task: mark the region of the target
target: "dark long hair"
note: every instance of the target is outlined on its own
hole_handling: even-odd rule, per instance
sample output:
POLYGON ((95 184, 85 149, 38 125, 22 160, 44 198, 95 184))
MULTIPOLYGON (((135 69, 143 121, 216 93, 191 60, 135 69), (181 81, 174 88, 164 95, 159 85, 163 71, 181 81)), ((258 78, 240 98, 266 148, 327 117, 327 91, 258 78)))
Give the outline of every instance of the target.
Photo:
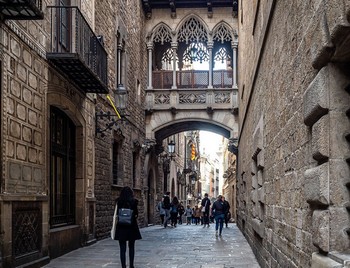
POLYGON ((118 206, 125 207, 129 207, 132 202, 133 202, 134 198, 133 190, 128 186, 126 186, 122 188, 119 198, 117 198, 118 206))
POLYGON ((175 196, 174 195, 172 202, 174 205, 178 205, 179 203, 179 201, 177 197, 175 196))

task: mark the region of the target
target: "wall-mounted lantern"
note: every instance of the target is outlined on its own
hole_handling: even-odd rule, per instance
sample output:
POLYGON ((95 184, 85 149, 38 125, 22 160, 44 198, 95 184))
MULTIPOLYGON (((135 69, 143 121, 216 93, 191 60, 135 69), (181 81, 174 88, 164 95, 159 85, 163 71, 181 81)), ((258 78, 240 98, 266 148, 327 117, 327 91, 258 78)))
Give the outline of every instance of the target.
POLYGON ((96 112, 95 117, 95 124, 96 128, 95 130, 96 136, 99 132, 103 138, 104 136, 104 132, 113 128, 113 126, 117 126, 120 130, 120 128, 118 125, 118 121, 125 119, 127 115, 125 114, 126 106, 128 98, 127 90, 125 88, 122 84, 119 84, 117 89, 114 93, 114 97, 117 103, 117 108, 109 96, 108 94, 107 98, 110 102, 116 114, 112 114, 110 111, 106 112, 100 111, 101 112, 96 112), (100 118, 105 118, 108 120, 104 128, 100 128, 98 122, 99 117, 100 118))
POLYGON ((168 141, 168 151, 170 159, 170 160, 174 159, 172 158, 175 157, 175 143, 172 139, 169 143, 168 141))

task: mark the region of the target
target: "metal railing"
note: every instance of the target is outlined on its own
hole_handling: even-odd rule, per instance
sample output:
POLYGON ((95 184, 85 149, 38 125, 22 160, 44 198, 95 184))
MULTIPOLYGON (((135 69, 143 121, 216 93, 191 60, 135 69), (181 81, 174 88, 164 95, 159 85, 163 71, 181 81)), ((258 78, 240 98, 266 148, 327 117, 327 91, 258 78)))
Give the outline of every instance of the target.
POLYGON ((7 0, 1 0, 0 3, 0 17, 1 15, 5 18, 3 19, 22 20, 43 19, 44 15, 42 11, 42 0, 23 0, 19 1, 7 0))
POLYGON ((51 42, 50 53, 74 54, 99 77, 102 82, 107 85, 107 53, 103 47, 101 38, 95 35, 95 34, 80 11, 78 7, 68 6, 48 6, 51 10, 51 42))
MULTIPOLYGON (((209 85, 209 71, 190 70, 188 71, 176 71, 176 84, 177 88, 207 88, 209 85)), ((173 71, 162 70, 160 71, 152 71, 152 84, 153 88, 158 89, 171 89, 173 82, 173 71)), ((213 88, 231 88, 233 83, 233 78, 232 71, 228 70, 214 70, 213 73, 213 88)))
POLYGON ((172 87, 173 83, 173 72, 171 71, 153 71, 152 79, 153 81, 153 87, 157 88, 158 89, 169 89, 172 87))
POLYGON ((207 71, 201 71, 191 70, 189 71, 178 71, 176 72, 177 76, 177 87, 180 88, 207 88, 209 84, 209 72, 207 71))
POLYGON ((213 73, 213 87, 216 88, 231 88, 233 84, 233 75, 232 70, 214 70, 213 73))

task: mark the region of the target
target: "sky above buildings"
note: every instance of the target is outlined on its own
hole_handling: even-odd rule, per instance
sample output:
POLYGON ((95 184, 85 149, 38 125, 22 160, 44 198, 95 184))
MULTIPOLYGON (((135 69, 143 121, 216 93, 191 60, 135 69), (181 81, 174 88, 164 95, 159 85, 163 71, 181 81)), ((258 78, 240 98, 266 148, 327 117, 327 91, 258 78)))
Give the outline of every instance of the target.
POLYGON ((216 152, 219 150, 221 143, 222 145, 222 136, 212 132, 204 131, 200 131, 200 153, 202 154, 206 154, 210 155, 213 160, 216 156, 216 152))

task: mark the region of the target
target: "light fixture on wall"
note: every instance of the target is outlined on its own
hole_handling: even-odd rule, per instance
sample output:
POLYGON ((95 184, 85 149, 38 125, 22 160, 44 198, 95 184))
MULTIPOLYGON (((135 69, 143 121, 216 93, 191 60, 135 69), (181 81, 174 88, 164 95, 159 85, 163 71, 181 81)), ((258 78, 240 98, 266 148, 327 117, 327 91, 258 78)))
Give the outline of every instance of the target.
POLYGON ((103 137, 105 136, 104 132, 113 128, 113 126, 117 126, 120 131, 120 128, 117 122, 126 119, 126 115, 127 116, 125 112, 127 101, 128 96, 127 91, 123 85, 119 83, 117 90, 115 90, 114 94, 114 98, 117 103, 117 108, 116 106, 108 94, 107 98, 112 106, 115 113, 116 114, 112 114, 110 111, 106 112, 100 111, 101 112, 96 112, 95 117, 95 131, 96 135, 100 133, 102 138, 103 137), (100 118, 107 119, 107 123, 106 121, 104 128, 99 127, 99 124, 98 119, 102 119, 100 118))
POLYGON ((168 151, 170 159, 171 161, 175 156, 175 143, 172 139, 169 143, 168 141, 168 151))
POLYGON ((228 147, 228 151, 236 155, 238 154, 238 138, 230 138, 229 141, 228 147))

